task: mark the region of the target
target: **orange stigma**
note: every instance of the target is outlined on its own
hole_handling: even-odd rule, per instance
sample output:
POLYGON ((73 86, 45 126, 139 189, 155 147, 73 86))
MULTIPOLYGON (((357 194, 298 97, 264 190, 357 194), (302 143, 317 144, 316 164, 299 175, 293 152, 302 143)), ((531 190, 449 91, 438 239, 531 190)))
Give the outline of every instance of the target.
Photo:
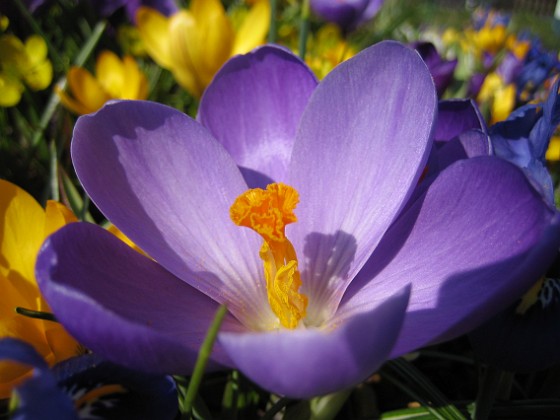
POLYGON ((305 317, 308 300, 307 296, 298 292, 301 282, 297 258, 293 245, 285 236, 285 226, 290 223, 296 222, 297 218, 293 212, 299 200, 299 195, 295 189, 282 183, 275 183, 267 186, 266 190, 258 188, 249 190, 239 196, 230 208, 230 216, 235 225, 248 227, 260 234, 264 241, 259 253, 264 265, 264 270, 269 304, 283 327, 291 329, 296 328, 300 320, 305 317))

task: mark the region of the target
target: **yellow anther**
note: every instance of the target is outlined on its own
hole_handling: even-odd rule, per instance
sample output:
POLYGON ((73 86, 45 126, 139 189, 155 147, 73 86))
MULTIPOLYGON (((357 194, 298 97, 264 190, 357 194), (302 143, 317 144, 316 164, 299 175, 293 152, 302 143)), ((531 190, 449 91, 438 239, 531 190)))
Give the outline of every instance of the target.
POLYGON ((230 208, 230 216, 235 225, 248 227, 260 234, 264 241, 259 254, 263 261, 269 304, 283 326, 291 329, 296 328, 300 320, 304 318, 308 301, 306 296, 298 292, 301 284, 297 258, 292 243, 285 237, 285 225, 297 221, 294 210, 299 200, 299 196, 295 188, 279 183, 267 185, 266 190, 260 189, 251 189, 240 195, 230 208))

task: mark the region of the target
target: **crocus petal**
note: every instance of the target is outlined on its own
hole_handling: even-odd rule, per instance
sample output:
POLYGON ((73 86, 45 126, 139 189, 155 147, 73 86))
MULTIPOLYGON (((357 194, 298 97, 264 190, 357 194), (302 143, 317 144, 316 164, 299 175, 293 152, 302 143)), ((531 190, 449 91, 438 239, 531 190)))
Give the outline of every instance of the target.
POLYGON ((193 0, 190 5, 190 9, 194 18, 195 24, 195 29, 192 33, 182 34, 175 33, 171 36, 181 36, 185 41, 185 45, 195 65, 200 79, 205 87, 209 84, 213 76, 230 56, 235 38, 235 33, 221 1, 217 0, 193 0))
POLYGON ((21 292, 32 287, 31 296, 34 301, 36 287, 34 283, 33 263, 44 237, 43 227, 45 223, 45 214, 42 208, 30 194, 9 182, 0 179, 0 273, 17 286, 21 292))
POLYGON ((4 338, 0 340, 0 359, 4 360, 8 360, 28 365, 42 369, 48 369, 48 366, 41 356, 30 346, 22 341, 10 338, 4 338))
POLYGON ((441 100, 438 105, 438 116, 434 136, 435 141, 445 141, 450 140, 464 132, 470 129, 478 129, 485 133, 487 132, 486 125, 478 107, 474 101, 470 99, 441 100))
POLYGON ((104 90, 97 80, 85 69, 78 67, 72 67, 69 71, 67 76, 69 87, 76 100, 92 111, 101 108, 107 101, 111 99, 109 95, 104 90))
MULTIPOLYGON (((223 66, 205 92, 200 105, 198 118, 226 148, 240 167, 260 173, 269 179, 264 184, 285 179, 295 137, 297 125, 312 92, 318 83, 313 74, 301 60, 283 48, 271 46, 265 46, 246 55, 234 57, 223 66)), ((252 177, 245 175, 250 187, 266 187, 252 177)))
POLYGON ((523 293, 546 268, 556 253, 560 240, 560 223, 557 213, 547 206, 518 168, 503 160, 491 157, 477 157, 456 162, 440 174, 430 187, 395 223, 387 233, 367 264, 348 289, 337 315, 342 319, 367 307, 372 296, 389 295, 404 284, 412 283, 413 287, 407 314, 401 334, 392 355, 397 356, 427 344, 451 338, 468 331, 509 304, 523 293))
POLYGON ((267 302, 261 264, 258 254, 260 242, 254 233, 236 226, 229 217, 229 208, 234 201, 247 187, 235 163, 218 142, 198 123, 175 109, 155 103, 139 101, 122 101, 109 104, 93 115, 80 118, 76 124, 72 146, 72 157, 77 174, 85 189, 105 216, 136 244, 169 271, 219 302, 226 303, 232 312, 247 324, 272 322, 273 314, 267 302))
POLYGON ((121 95, 122 87, 128 79, 124 69, 123 63, 116 54, 108 50, 102 51, 97 59, 95 72, 97 80, 103 87, 106 92, 113 98, 119 98, 121 95))
POLYGON ((303 291, 309 295, 309 313, 311 318, 320 323, 334 311, 346 286, 365 262, 412 192, 424 168, 431 145, 430 139, 437 105, 437 98, 431 76, 418 53, 401 44, 389 41, 371 47, 335 68, 316 88, 303 115, 294 146, 290 170, 290 184, 300 192, 300 203, 297 210, 298 223, 288 226, 288 237, 292 238, 302 264, 303 291))
POLYGON ((355 316, 340 325, 327 327, 327 329, 304 329, 263 333, 220 333, 218 339, 239 369, 252 380, 269 391, 295 398, 308 398, 346 388, 366 379, 370 375, 386 360, 400 329, 408 301, 410 289, 407 287, 374 306, 367 312, 355 316))
POLYGON ((165 16, 154 9, 147 7, 139 7, 136 16, 136 22, 139 34, 149 55, 161 66, 167 69, 171 69, 172 65, 172 56, 169 41, 169 30, 170 20, 165 16))
MULTIPOLYGON (((73 223, 61 229, 48 238, 38 256, 36 270, 40 288, 58 319, 79 341, 92 350, 117 363, 145 371, 168 373, 189 373, 194 364, 199 346, 202 341, 218 307, 217 303, 175 277, 153 261, 136 252, 105 230, 95 225, 86 223, 73 223)), ((224 330, 240 331, 240 324, 229 315, 224 322, 224 330)), ((217 350, 216 360, 227 363, 227 358, 217 350)))
POLYGON ((148 82, 144 74, 140 70, 137 63, 132 57, 127 55, 128 56, 123 57, 123 66, 125 77, 124 83, 121 88, 120 95, 121 99, 146 99, 148 91, 148 82))
MULTIPOLYGON (((196 66, 196 61, 197 57, 193 57, 192 53, 189 49, 189 44, 187 43, 186 34, 189 34, 190 38, 194 37, 197 30, 196 26, 196 22, 192 14, 186 10, 182 10, 170 17, 170 33, 169 38, 170 48, 173 52, 172 63, 172 71, 179 84, 195 96, 199 97, 204 89, 204 86, 196 66)), ((196 44, 196 42, 191 41, 190 44, 196 44)))
POLYGON ((428 176, 439 173, 456 161, 477 156, 487 156, 491 155, 492 149, 489 136, 481 131, 473 129, 463 133, 451 140, 443 143, 440 147, 434 148, 433 147, 428 165, 428 176))
POLYGON ((243 54, 262 44, 266 36, 270 26, 271 10, 269 0, 257 0, 243 21, 241 26, 236 33, 231 55, 243 54))
POLYGON ((64 205, 56 201, 48 200, 46 205, 45 212, 45 221, 44 238, 45 238, 66 224, 78 221, 77 217, 75 216, 73 212, 64 205))
POLYGON ((78 115, 83 115, 95 112, 96 109, 89 108, 89 107, 77 101, 63 91, 59 86, 55 86, 54 89, 55 92, 58 96, 62 105, 67 109, 74 113, 78 115))
POLYGON ((360 15, 365 11, 368 6, 369 0, 347 0, 343 1, 323 0, 311 0, 310 5, 313 11, 324 19, 328 21, 336 23, 344 29, 349 30, 353 29, 360 18, 360 15))

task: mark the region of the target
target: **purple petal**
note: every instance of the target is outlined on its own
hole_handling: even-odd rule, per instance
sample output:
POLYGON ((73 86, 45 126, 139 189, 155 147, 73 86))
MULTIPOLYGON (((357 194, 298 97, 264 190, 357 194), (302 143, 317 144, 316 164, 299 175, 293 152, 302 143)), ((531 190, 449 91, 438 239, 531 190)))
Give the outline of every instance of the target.
MULTIPOLYGON (((118 364, 150 372, 171 373, 189 373, 196 359, 197 352, 218 307, 216 302, 188 285, 165 270, 155 262, 133 250, 111 234, 96 225, 84 223, 75 223, 66 226, 47 239, 39 253, 36 265, 36 276, 41 290, 58 319, 76 339, 95 352, 118 364)), ((236 331, 243 330, 233 316, 227 316, 223 328, 236 331)), ((227 364, 227 357, 217 349, 215 360, 227 364)))
POLYGON ((46 362, 37 352, 32 346, 20 340, 8 337, 3 337, 0 341, 0 360, 8 360, 24 364, 43 370, 48 370, 48 366, 46 362))
POLYGON ((385 0, 346 0, 342 1, 338 0, 311 0, 310 5, 314 12, 321 17, 326 20, 337 24, 347 31, 351 31, 362 24, 372 19, 376 15, 383 4, 385 0))
POLYGON ((340 390, 356 384, 364 380, 376 370, 386 359, 399 332, 409 297, 408 287, 383 301, 365 313, 357 315, 337 326, 331 325, 324 329, 302 329, 291 331, 286 330, 264 333, 220 333, 218 339, 240 370, 257 384, 272 392, 296 398, 307 398, 340 390))
POLYGON ((411 46, 419 52, 429 69, 433 77, 437 92, 439 97, 443 96, 443 94, 452 81, 453 79, 455 69, 457 65, 458 60, 445 60, 441 57, 433 43, 422 41, 418 41, 411 44, 411 46))
POLYGON ((264 187, 272 181, 284 181, 292 150, 297 126, 310 95, 318 83, 313 74, 301 60, 285 49, 273 46, 265 46, 245 55, 236 56, 226 63, 216 75, 204 94, 200 105, 198 118, 228 151, 239 166, 248 170, 249 175, 256 171, 269 179, 260 182, 250 175, 245 177, 251 187, 264 187))
POLYGON ((258 256, 260 242, 252 232, 238 227, 230 220, 229 209, 236 197, 248 189, 235 163, 228 154, 199 123, 174 109, 155 103, 140 101, 111 102, 95 114, 82 117, 77 121, 72 144, 72 158, 78 176, 88 194, 106 217, 137 245, 172 273, 221 303, 227 303, 230 310, 246 324, 274 322, 274 316, 268 305, 262 272, 262 265, 258 256))
POLYGON ((369 0, 347 0, 343 1, 331 0, 310 0, 310 6, 313 11, 322 18, 330 22, 334 22, 343 28, 350 30, 354 28, 356 23, 360 18, 360 15, 365 12, 368 6, 369 0))
POLYGON ((481 131, 474 129, 463 133, 451 140, 444 143, 441 147, 432 149, 430 160, 428 164, 429 174, 439 173, 456 161, 463 159, 471 158, 477 156, 490 156, 492 149, 489 136, 481 131))
POLYGON ((455 99, 453 100, 444 100, 439 102, 438 107, 438 117, 434 137, 435 141, 446 141, 451 139, 470 129, 480 129, 483 133, 487 133, 486 125, 476 103, 470 99, 455 99))
POLYGON ((413 287, 404 326, 392 356, 397 356, 427 344, 452 338, 468 331, 511 303, 525 291, 546 268, 555 255, 560 241, 560 221, 556 212, 546 205, 521 172, 512 164, 493 157, 477 157, 456 162, 440 174, 427 191, 400 217, 386 234, 375 253, 348 289, 337 315, 340 319, 367 309, 371 298, 381 299, 410 282, 413 287))
POLYGON ((291 171, 291 184, 300 192, 300 203, 297 210, 298 222, 288 227, 288 237, 292 238, 300 259, 302 270, 303 290, 310 298, 308 313, 312 323, 320 324, 334 312, 347 284, 366 261, 388 227, 403 207, 415 186, 425 165, 431 145, 430 141, 437 103, 437 99, 431 76, 417 52, 397 42, 383 42, 365 50, 336 68, 317 87, 302 118, 292 156, 291 171))

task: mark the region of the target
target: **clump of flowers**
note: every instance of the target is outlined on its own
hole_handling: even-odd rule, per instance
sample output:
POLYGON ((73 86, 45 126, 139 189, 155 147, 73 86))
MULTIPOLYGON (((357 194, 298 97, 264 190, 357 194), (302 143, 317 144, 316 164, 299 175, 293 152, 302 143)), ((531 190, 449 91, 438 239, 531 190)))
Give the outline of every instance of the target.
POLYGON ((53 71, 51 62, 48 58, 48 50, 44 39, 37 35, 32 35, 24 42, 14 35, 10 34, 0 35, 0 106, 5 107, 9 107, 17 105, 20 101, 26 86, 34 91, 39 91, 47 88, 50 84, 52 80, 53 71))

